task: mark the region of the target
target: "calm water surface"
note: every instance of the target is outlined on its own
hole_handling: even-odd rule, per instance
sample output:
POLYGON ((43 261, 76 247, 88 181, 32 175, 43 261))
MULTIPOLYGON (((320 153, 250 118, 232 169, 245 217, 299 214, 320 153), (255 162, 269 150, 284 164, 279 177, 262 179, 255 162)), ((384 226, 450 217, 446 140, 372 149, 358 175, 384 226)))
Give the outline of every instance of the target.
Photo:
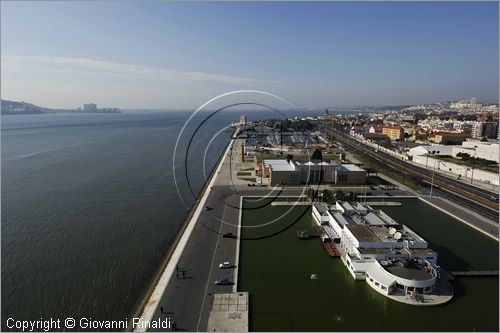
MULTIPOLYGON (((186 111, 165 113, 24 115, 2 117, 2 191, 1 195, 2 269, 2 329, 6 330, 5 321, 9 316, 19 320, 76 317, 111 320, 123 320, 131 314, 149 286, 169 246, 176 235, 193 201, 181 176, 180 185, 188 207, 184 207, 174 186, 172 172, 173 147, 181 127, 189 115, 186 111)), ((239 114, 208 122, 195 140, 189 157, 188 172, 193 190, 197 195, 203 182, 200 159, 212 134, 222 126, 238 119, 239 114)), ((206 165, 208 174, 225 146, 230 133, 222 133, 209 149, 206 165)), ((179 175, 184 173, 184 155, 177 162, 179 175)))
MULTIPOLYGON (((278 222, 263 228, 243 228, 242 237, 259 237, 285 228, 298 219, 296 223, 275 237, 253 240, 241 241, 238 290, 250 292, 251 304, 251 330, 260 331, 498 331, 498 278, 459 278, 452 282, 455 292, 455 298, 446 305, 435 307, 415 307, 393 301, 377 293, 364 282, 353 280, 340 259, 329 257, 318 239, 297 240, 295 230, 312 229, 313 223, 309 207, 298 206, 278 222), (310 274, 318 274, 318 280, 310 280, 310 274)), ((400 222, 407 224, 429 241, 432 247, 439 252, 439 262, 443 267, 458 268, 498 269, 498 242, 488 238, 426 204, 416 200, 403 200, 403 206, 383 210, 400 222)), ((282 215, 290 207, 276 206, 267 206, 263 208, 243 211, 243 225, 258 225, 282 215)), ((260 204, 245 201, 245 207, 250 208, 260 204)))

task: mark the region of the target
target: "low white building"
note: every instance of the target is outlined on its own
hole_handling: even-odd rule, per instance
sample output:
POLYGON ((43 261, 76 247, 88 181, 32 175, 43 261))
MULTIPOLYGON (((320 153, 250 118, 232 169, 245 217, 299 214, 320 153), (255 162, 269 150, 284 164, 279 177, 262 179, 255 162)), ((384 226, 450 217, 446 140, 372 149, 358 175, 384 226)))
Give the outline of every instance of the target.
POLYGON ((423 145, 419 146, 409 149, 408 155, 415 156, 420 156, 430 154, 428 155, 445 156, 453 156, 453 150, 455 146, 447 145, 434 144, 430 145, 423 145))
POLYGON ((286 184, 322 184, 326 183, 347 184, 364 184, 366 181, 366 170, 363 169, 353 164, 339 164, 332 161, 328 162, 324 161, 298 161, 283 159, 265 159, 263 162, 263 168, 264 176, 269 176, 271 185, 286 184))
POLYGON ((500 162, 499 158, 500 148, 499 143, 491 142, 482 142, 478 140, 468 140, 463 142, 461 148, 455 150, 453 156, 456 156, 458 152, 467 152, 470 156, 474 156, 474 152, 475 150, 476 157, 497 162, 498 163, 500 162))
POLYGON ((481 158, 493 161, 499 163, 499 144, 494 142, 482 142, 478 140, 468 140, 463 142, 460 146, 456 145, 441 145, 437 144, 429 145, 422 145, 410 149, 408 154, 414 156, 422 156, 426 155, 447 156, 457 157, 457 154, 462 153, 466 153, 473 157, 481 158))

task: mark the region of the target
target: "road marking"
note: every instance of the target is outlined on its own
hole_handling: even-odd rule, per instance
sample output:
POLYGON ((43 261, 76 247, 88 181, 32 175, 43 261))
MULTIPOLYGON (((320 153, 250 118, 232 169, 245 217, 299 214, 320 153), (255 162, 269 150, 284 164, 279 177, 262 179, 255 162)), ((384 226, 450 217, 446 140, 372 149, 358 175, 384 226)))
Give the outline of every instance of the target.
POLYGON ((218 232, 219 234, 215 247, 212 262, 210 269, 210 271, 208 275, 206 287, 201 307, 200 311, 199 318, 197 325, 197 331, 200 331, 199 326, 200 325, 203 312, 204 305, 205 303, 209 285, 211 281, 210 278, 211 277, 214 264, 220 238, 221 230, 223 223, 226 209, 227 205, 227 201, 229 197, 227 197, 225 201, 223 214, 222 219, 220 223, 218 232))

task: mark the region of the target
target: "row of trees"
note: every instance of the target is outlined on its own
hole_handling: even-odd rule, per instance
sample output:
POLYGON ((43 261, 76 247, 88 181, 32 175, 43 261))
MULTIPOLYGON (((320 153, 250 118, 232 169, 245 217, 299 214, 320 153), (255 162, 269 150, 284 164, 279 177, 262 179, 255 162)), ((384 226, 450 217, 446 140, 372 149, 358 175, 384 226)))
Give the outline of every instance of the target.
POLYGON ((319 190, 315 190, 310 187, 307 191, 307 197, 312 201, 322 201, 329 204, 334 204, 338 201, 347 201, 354 200, 355 196, 353 192, 346 193, 341 190, 331 191, 327 189, 323 190, 320 195, 319 190))
POLYGON ((475 163, 486 166, 493 166, 497 164, 495 161, 493 161, 481 158, 475 157, 471 157, 470 154, 466 153, 461 153, 461 152, 456 154, 457 157, 464 161, 469 161, 467 162, 475 163))

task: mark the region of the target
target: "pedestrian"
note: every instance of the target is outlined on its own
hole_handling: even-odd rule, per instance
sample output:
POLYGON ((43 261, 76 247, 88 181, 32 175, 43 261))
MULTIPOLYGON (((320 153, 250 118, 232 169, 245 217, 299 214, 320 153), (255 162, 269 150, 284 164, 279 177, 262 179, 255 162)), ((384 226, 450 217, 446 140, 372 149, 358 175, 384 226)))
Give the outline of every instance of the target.
POLYGON ((176 273, 176 278, 179 279, 179 275, 180 274, 176 273))
POLYGON ((182 271, 182 277, 184 280, 185 276, 186 271, 182 271))

